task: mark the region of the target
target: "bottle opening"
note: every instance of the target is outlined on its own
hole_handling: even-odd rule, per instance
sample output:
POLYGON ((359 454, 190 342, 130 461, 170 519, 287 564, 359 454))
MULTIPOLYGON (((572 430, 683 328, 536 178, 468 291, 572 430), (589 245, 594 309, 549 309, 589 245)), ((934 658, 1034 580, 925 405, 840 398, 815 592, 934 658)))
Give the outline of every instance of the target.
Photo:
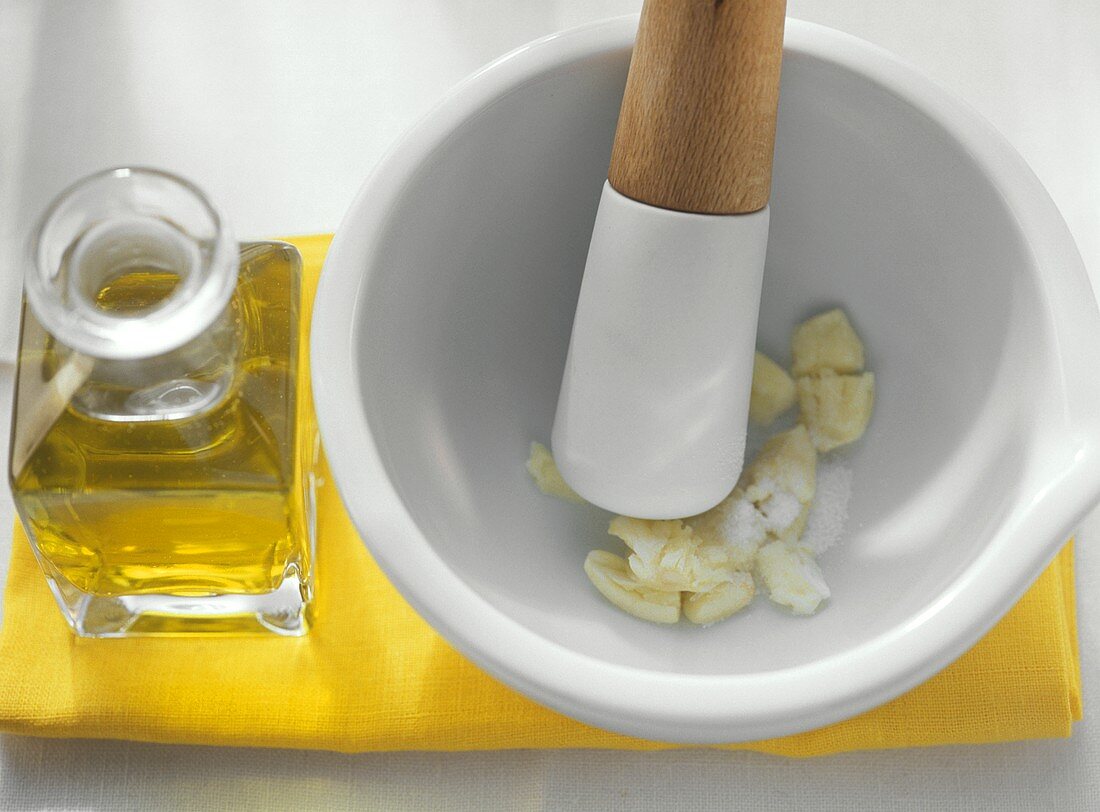
POLYGON ((26 293, 31 308, 48 332, 70 349, 97 359, 145 359, 177 349, 211 328, 226 307, 237 281, 238 248, 220 213, 193 184, 167 173, 145 168, 119 168, 85 178, 61 194, 46 212, 37 232, 26 280, 26 293))
POLYGON ((154 218, 123 218, 98 224, 88 229, 74 244, 66 269, 70 296, 75 306, 88 308, 120 318, 137 318, 163 307, 168 301, 188 288, 185 281, 194 279, 202 259, 195 244, 167 222, 154 218))

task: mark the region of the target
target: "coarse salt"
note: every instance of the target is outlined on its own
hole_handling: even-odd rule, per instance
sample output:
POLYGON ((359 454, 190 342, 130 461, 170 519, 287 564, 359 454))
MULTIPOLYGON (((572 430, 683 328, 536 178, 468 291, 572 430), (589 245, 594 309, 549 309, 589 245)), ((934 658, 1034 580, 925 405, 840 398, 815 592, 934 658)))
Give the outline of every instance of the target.
POLYGON ((766 490, 770 490, 772 495, 758 506, 760 514, 764 517, 764 527, 768 532, 779 535, 786 531, 801 515, 803 505, 795 495, 787 491, 782 490, 774 483, 766 481, 762 485, 766 490))
POLYGON ((852 471, 840 462, 820 460, 817 469, 816 494, 810 509, 805 530, 799 542, 799 546, 818 556, 831 547, 842 537, 847 523, 852 484, 852 471))

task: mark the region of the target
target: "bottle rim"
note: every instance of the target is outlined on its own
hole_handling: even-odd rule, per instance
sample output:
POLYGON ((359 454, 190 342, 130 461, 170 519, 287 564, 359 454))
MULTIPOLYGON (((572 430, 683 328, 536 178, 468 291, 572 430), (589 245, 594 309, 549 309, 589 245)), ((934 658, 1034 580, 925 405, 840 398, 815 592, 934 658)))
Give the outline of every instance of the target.
POLYGON ((46 330, 70 349, 97 358, 117 360, 136 360, 164 354, 187 344, 209 328, 227 306, 236 285, 239 267, 237 245, 223 213, 197 185, 175 174, 151 167, 127 166, 102 170, 76 181, 59 194, 45 210, 32 234, 30 256, 24 280, 27 300, 34 314, 46 330), (213 237, 202 251, 187 251, 194 268, 163 301, 137 318, 110 313, 79 300, 67 300, 59 292, 59 269, 51 257, 51 247, 45 238, 66 203, 90 187, 112 178, 123 179, 142 178, 166 181, 190 198, 208 218, 213 237))

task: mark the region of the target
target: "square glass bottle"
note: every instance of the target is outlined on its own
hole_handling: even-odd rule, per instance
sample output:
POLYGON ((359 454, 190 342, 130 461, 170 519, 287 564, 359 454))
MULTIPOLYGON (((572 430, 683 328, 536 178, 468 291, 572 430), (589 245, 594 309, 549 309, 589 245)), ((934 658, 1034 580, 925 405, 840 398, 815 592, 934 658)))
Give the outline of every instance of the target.
POLYGON ((188 181, 151 169, 117 169, 91 176, 65 191, 43 215, 26 281, 9 466, 13 496, 28 537, 65 618, 79 636, 112 636, 266 632, 297 636, 309 629, 315 538, 314 468, 318 447, 300 338, 301 260, 295 248, 285 243, 235 243, 219 211, 188 181))

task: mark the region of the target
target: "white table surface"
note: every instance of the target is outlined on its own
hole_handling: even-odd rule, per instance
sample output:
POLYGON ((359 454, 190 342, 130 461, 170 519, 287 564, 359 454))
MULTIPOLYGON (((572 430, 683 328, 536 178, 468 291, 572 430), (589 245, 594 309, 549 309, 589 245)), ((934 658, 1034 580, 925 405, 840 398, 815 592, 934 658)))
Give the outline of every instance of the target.
MULTIPOLYGON (((23 247, 31 220, 66 183, 97 168, 128 163, 163 165, 195 180, 225 206, 242 237, 333 230, 359 184, 390 142, 468 72, 529 39, 591 20, 638 10, 641 0, 366 0, 362 2, 45 2, 0 0, 0 421, 6 426, 23 247)), ((1078 583, 1086 716, 1071 740, 852 754, 800 762, 753 754, 686 751, 658 754, 523 751, 473 754, 329 754, 0 737, 0 809, 126 808, 527 809, 598 808, 769 809, 1100 809, 1100 533, 1100 514, 1093 514, 1079 532, 1078 583)), ((1096 286, 1100 278, 1100 6, 1093 0, 788 0, 789 15, 831 25, 891 49, 970 102, 1009 137, 1049 189, 1077 239, 1096 286)), ((7 566, 11 504, 6 491, 0 498, 0 578, 7 566)))

